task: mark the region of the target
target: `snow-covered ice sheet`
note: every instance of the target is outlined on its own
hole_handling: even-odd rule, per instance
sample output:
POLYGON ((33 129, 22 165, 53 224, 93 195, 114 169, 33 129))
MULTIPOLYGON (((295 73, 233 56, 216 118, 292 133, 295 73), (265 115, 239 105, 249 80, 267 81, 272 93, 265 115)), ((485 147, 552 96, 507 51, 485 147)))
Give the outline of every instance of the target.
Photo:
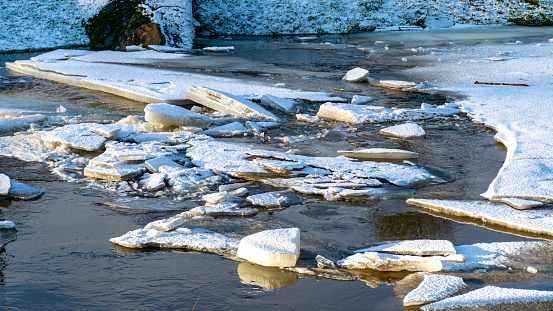
POLYGON ((404 302, 404 306, 408 306, 419 305, 437 301, 453 296, 463 291, 468 291, 468 286, 461 277, 447 275, 425 274, 424 279, 418 287, 406 295, 403 300, 404 302))
POLYGON ((263 266, 286 267, 294 267, 299 257, 300 249, 300 230, 297 228, 266 230, 242 238, 238 247, 237 256, 252 262, 263 266))
POLYGON ((407 255, 400 255, 372 252, 364 252, 362 253, 357 253, 346 258, 338 261, 338 265, 346 269, 370 269, 378 271, 415 271, 432 272, 441 271, 443 266, 441 261, 437 258, 407 255))
POLYGON ((371 247, 362 249, 355 252, 385 252, 399 254, 416 255, 420 256, 439 255, 448 255, 457 253, 452 242, 445 240, 407 240, 405 241, 393 242, 371 247))
POLYGON ((426 135, 426 133, 422 127, 414 123, 407 123, 384 128, 379 131, 380 134, 393 137, 405 139, 409 139, 422 137, 426 135))

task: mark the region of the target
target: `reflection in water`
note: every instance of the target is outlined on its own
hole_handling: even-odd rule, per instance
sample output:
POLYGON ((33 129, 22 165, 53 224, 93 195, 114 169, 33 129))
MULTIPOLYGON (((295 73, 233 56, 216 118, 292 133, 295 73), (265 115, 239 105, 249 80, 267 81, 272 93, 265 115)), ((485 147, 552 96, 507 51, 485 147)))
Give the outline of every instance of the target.
POLYGON ((280 268, 267 267, 256 265, 247 262, 243 262, 238 265, 237 271, 242 284, 258 286, 268 291, 278 289, 287 286, 294 285, 298 279, 297 274, 279 269, 280 268))
POLYGON ((374 213, 368 215, 374 227, 374 232, 378 240, 383 241, 417 239, 435 239, 437 235, 444 239, 453 240, 453 224, 449 221, 426 214, 418 213, 405 213, 398 215, 381 215, 374 213))
POLYGON ((0 249, 4 250, 4 246, 11 242, 16 240, 17 238, 17 231, 14 227, 9 229, 0 229, 0 249))

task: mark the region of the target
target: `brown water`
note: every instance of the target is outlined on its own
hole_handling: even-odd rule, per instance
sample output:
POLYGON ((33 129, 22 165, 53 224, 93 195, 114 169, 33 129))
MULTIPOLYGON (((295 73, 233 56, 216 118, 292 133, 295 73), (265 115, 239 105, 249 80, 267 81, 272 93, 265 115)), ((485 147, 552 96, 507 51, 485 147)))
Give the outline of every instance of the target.
MULTIPOLYGON (((33 201, 0 201, 1 217, 17 223, 18 239, 7 245, 0 255, 0 308, 12 310, 46 309, 139 310, 192 309, 197 301, 196 310, 338 310, 402 310, 402 301, 394 296, 393 283, 405 277, 405 273, 365 273, 361 281, 344 282, 304 277, 288 272, 230 261, 210 254, 158 250, 132 251, 110 245, 109 239, 140 227, 153 220, 172 216, 175 212, 134 212, 109 208, 103 204, 117 199, 120 195, 58 180, 45 165, 0 157, 0 171, 14 178, 46 189, 45 196, 33 201), (257 275, 257 283, 252 283, 249 275, 257 275)), ((280 211, 262 212, 249 221, 245 219, 221 219, 201 225, 224 233, 235 232, 246 234, 260 228, 299 227, 302 233, 302 252, 299 264, 312 266, 316 253, 334 260, 343 258, 354 249, 386 241, 425 238, 451 240, 455 245, 482 242, 527 240, 523 237, 430 215, 405 204, 405 199, 411 197, 459 199, 479 199, 501 166, 506 153, 493 141, 493 133, 461 116, 420 122, 428 134, 425 139, 408 141, 385 138, 376 134, 384 125, 355 126, 355 130, 341 124, 308 125, 289 120, 286 126, 267 132, 270 137, 318 134, 328 130, 323 138, 289 145, 256 137, 226 139, 276 150, 299 149, 301 154, 336 156, 336 150, 367 146, 399 148, 420 152, 419 164, 430 167, 451 178, 449 183, 413 190, 397 190, 391 198, 352 202, 325 202, 316 197, 305 197, 303 203, 280 211)), ((453 100, 452 95, 418 95, 390 92, 364 84, 348 84, 340 80, 345 71, 356 66, 365 66, 377 76, 400 77, 401 64, 386 63, 386 54, 367 59, 367 53, 347 45, 352 44, 371 44, 378 40, 393 41, 399 52, 402 46, 439 46, 452 39, 435 36, 424 39, 423 34, 360 34, 322 37, 314 44, 300 44, 288 38, 235 38, 231 41, 202 39, 199 43, 207 45, 235 45, 237 50, 232 54, 208 56, 196 64, 174 63, 174 67, 210 72, 216 74, 277 83, 334 93, 346 97, 354 93, 335 91, 336 87, 376 97, 375 105, 417 108, 422 102, 437 103, 453 100)), ((16 76, 0 67, 0 107, 23 108, 53 115, 59 105, 66 107, 68 115, 92 119, 116 120, 129 114, 142 114, 143 104, 113 96, 26 77, 16 76)), ((473 284, 502 283, 531 288, 550 288, 553 281, 546 273, 536 277, 506 278, 471 277, 473 284)), ((299 109, 314 115, 319 104, 302 103, 299 109)), ((0 55, 0 63, 32 56, 31 55, 0 55)), ((459 34, 459 44, 474 44, 475 38, 459 34)), ((488 31, 491 39, 499 36, 493 29, 488 31)))

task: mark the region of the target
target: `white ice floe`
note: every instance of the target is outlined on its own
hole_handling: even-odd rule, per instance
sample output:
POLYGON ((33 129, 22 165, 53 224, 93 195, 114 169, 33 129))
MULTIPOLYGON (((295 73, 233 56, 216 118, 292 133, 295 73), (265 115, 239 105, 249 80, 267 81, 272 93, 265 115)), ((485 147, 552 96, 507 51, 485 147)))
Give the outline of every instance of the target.
POLYGON ((121 125, 113 124, 94 124, 91 130, 92 132, 108 139, 114 138, 116 136, 120 133, 122 127, 121 125))
POLYGON ((141 50, 131 53, 115 51, 104 51, 92 52, 85 55, 73 57, 71 58, 74 60, 83 62, 98 63, 131 64, 137 65, 146 64, 152 64, 153 61, 174 60, 184 59, 191 56, 187 54, 168 54, 142 48, 141 50))
POLYGON ((435 258, 407 255, 400 255, 371 252, 366 252, 362 253, 357 253, 346 258, 338 261, 339 266, 345 269, 370 269, 378 271, 413 271, 434 272, 442 270, 442 261, 435 258))
POLYGON ((145 166, 150 172, 155 173, 159 172, 159 171, 162 166, 166 166, 178 168, 182 168, 183 167, 170 159, 166 157, 158 157, 153 159, 145 161, 145 166))
POLYGON ((47 117, 41 114, 23 115, 22 114, 9 111, 4 111, 0 110, 0 132, 6 132, 29 127, 32 123, 44 121, 47 117))
POLYGON ((145 164, 130 164, 118 166, 119 167, 110 168, 103 166, 89 164, 84 170, 83 174, 88 177, 96 179, 99 179, 111 181, 120 181, 131 180, 141 176, 142 174, 146 172, 145 164))
POLYGON ((261 121, 278 121, 279 118, 255 103, 244 98, 221 91, 202 87, 196 87, 190 86, 186 93, 186 97, 191 100, 212 109, 234 115, 261 121))
POLYGON ((465 283, 461 277, 448 275, 426 274, 423 281, 419 285, 419 286, 405 296, 403 300, 405 306, 412 306, 430 303, 442 300, 469 290, 469 286, 465 283))
POLYGON ((205 47, 204 46, 203 51, 208 52, 216 52, 214 53, 221 52, 229 52, 234 50, 234 46, 214 46, 212 47, 205 47))
POLYGON ((140 183, 142 187, 149 191, 156 191, 162 189, 166 186, 166 183, 167 175, 163 173, 155 173, 153 174, 149 174, 147 177, 140 180, 140 183))
POLYGON ((8 229, 15 228, 15 223, 11 221, 5 220, 1 220, 0 223, 0 229, 8 229))
POLYGON ((365 69, 357 67, 348 71, 344 77, 341 79, 348 82, 361 82, 366 81, 369 74, 369 71, 365 69))
POLYGON ((281 207, 285 207, 290 205, 294 203, 290 195, 286 195, 285 193, 279 192, 268 192, 249 196, 248 195, 247 199, 251 204, 265 207, 270 208, 281 207))
POLYGON ((252 262, 263 266, 286 267, 294 267, 299 257, 300 249, 300 231, 296 228, 291 228, 287 229, 279 229, 262 231, 242 238, 238 247, 237 256, 252 262))
POLYGON ((544 205, 543 203, 538 201, 526 200, 514 198, 502 198, 504 199, 499 199, 496 201, 507 204, 512 207, 519 210, 523 210, 542 206, 544 205))
POLYGON ((11 187, 11 181, 10 177, 4 174, 0 174, 0 195, 6 195, 8 194, 11 187))
POLYGON ((296 114, 296 119, 301 122, 314 123, 321 121, 321 120, 319 117, 310 115, 308 114, 296 114))
POLYGON ((259 211, 254 208, 243 208, 243 204, 233 201, 230 199, 224 202, 212 205, 200 206, 192 209, 188 211, 189 214, 194 215, 224 216, 239 216, 243 217, 256 215, 259 211))
POLYGON ((93 124, 91 123, 84 123, 82 124, 73 124, 51 130, 52 131, 43 131, 42 136, 43 142, 54 148, 58 146, 67 146, 76 149, 88 151, 95 151, 103 147, 106 140, 106 138, 92 132, 93 124))
POLYGON ((203 131, 202 134, 204 134, 212 136, 231 136, 242 135, 251 131, 241 123, 239 122, 233 122, 228 124, 203 131))
POLYGON ((396 80, 380 80, 380 85, 383 87, 393 89, 408 89, 417 87, 417 84, 413 82, 400 81, 396 80))
POLYGON ((145 230, 154 229, 160 231, 167 232, 171 231, 184 224, 184 219, 179 217, 175 217, 177 218, 163 219, 159 220, 148 223, 144 228, 145 230))
POLYGON ((238 265, 237 272, 242 283, 251 286, 258 286, 269 291, 293 285, 297 282, 298 275, 295 273, 272 267, 265 267, 245 262, 243 262, 238 265))
POLYGON ((139 229, 129 232, 124 235, 110 239, 110 242, 118 244, 125 247, 132 248, 159 247, 162 248, 179 248, 207 252, 212 252, 216 253, 228 249, 235 249, 238 245, 238 240, 204 229, 196 229, 180 228, 176 230, 168 232, 159 231, 155 229, 139 229))
POLYGON ((430 240, 424 239, 422 240, 408 240, 388 243, 359 250, 355 252, 383 252, 408 255, 427 256, 443 255, 444 256, 457 253, 453 244, 447 240, 430 240))
POLYGON ((148 45, 148 47, 147 48, 158 52, 169 53, 180 53, 189 51, 189 49, 183 48, 174 47, 162 45, 148 45))
POLYGON ((375 148, 368 149, 354 150, 349 151, 343 150, 338 150, 337 152, 351 158, 366 160, 399 160, 414 159, 418 157, 418 153, 399 149, 375 148))
POLYGON ((181 107, 163 103, 158 103, 156 104, 149 104, 144 108, 145 114, 145 120, 149 122, 153 122, 165 125, 174 126, 187 126, 204 128, 210 125, 212 119, 207 116, 196 113, 181 107))
POLYGON ((357 95, 355 95, 352 97, 351 104, 363 105, 373 101, 374 99, 373 97, 367 96, 357 95))
POLYGON ((267 107, 286 113, 290 114, 295 112, 296 110, 296 102, 290 99, 282 98, 271 95, 263 95, 261 98, 261 104, 267 107))
POLYGON ((422 127, 417 124, 413 123, 407 123, 384 128, 379 131, 380 134, 393 137, 405 139, 409 139, 422 137, 426 135, 426 133, 422 127))
POLYGON ((358 124, 377 123, 397 121, 407 121, 420 120, 443 116, 452 115, 461 111, 448 105, 443 105, 435 108, 425 109, 392 109, 376 106, 369 106, 348 104, 328 103, 321 105, 317 115, 319 118, 344 122, 352 124, 358 124))
POLYGON ((494 286, 488 286, 469 292, 465 294, 449 298, 421 307, 423 311, 438 310, 462 310, 471 309, 494 310, 545 310, 553 308, 553 291, 546 291, 508 288, 502 288, 494 286))
POLYGON ((553 235, 553 217, 534 214, 524 211, 516 210, 505 204, 482 201, 457 201, 443 200, 421 199, 408 199, 406 203, 419 207, 442 213, 473 218, 488 224, 496 225, 507 228, 530 233, 548 235, 553 235))
POLYGON ((205 195, 202 198, 204 201, 210 204, 217 204, 223 202, 227 200, 229 196, 228 197, 228 192, 224 191, 225 192, 218 192, 205 195))

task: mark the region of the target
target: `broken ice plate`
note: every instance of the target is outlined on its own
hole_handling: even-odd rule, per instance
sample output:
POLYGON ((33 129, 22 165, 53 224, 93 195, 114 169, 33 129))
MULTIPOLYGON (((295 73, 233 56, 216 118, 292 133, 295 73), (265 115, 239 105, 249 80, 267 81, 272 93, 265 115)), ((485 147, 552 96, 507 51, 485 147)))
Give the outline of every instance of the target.
POLYGON ((414 159, 418 157, 418 154, 415 152, 397 149, 375 148, 370 149, 354 150, 355 151, 338 150, 337 152, 351 158, 366 160, 399 160, 414 159))

